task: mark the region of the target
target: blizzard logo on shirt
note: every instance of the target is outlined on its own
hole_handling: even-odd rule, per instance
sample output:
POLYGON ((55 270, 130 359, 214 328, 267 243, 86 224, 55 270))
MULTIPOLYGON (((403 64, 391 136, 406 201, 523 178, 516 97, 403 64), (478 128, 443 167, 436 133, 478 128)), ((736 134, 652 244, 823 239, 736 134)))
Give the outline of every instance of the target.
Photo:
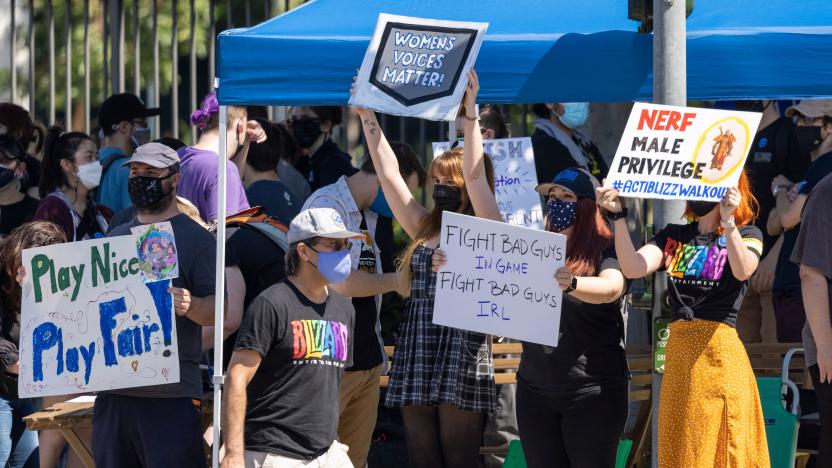
POLYGON ((311 364, 343 367, 348 358, 348 338, 349 332, 347 326, 339 322, 334 322, 323 320, 296 320, 291 322, 293 337, 293 365, 302 365, 311 364))
POLYGON ((699 285, 710 286, 715 285, 707 283, 719 281, 722 277, 727 259, 727 249, 724 245, 724 238, 720 237, 720 245, 714 244, 701 246, 684 244, 672 239, 667 239, 664 250, 664 260, 666 269, 672 277, 685 280, 704 280, 703 284, 695 283, 699 285))

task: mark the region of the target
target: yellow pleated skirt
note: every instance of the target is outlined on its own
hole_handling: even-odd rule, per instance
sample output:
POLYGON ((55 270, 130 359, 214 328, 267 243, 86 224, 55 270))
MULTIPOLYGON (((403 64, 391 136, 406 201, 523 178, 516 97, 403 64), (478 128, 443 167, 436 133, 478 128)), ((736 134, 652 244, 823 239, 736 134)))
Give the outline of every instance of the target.
POLYGON ((722 323, 707 321, 678 321, 671 324, 666 353, 665 372, 661 387, 658 426, 658 459, 660 468, 770 468, 763 415, 755 379, 747 354, 734 328, 722 323))

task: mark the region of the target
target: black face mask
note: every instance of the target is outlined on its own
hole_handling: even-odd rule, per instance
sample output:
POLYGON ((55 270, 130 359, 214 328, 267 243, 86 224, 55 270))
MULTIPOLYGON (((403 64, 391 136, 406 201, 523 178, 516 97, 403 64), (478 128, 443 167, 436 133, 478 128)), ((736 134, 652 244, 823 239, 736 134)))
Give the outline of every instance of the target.
POLYGON ((706 215, 711 212, 713 208, 717 206, 717 202, 699 201, 688 201, 687 204, 690 209, 697 217, 701 217, 706 215))
POLYGON ((439 184, 434 184, 433 197, 435 206, 444 211, 456 212, 460 207, 462 203, 461 194, 462 193, 460 189, 449 185, 439 184))
POLYGON ((166 208, 165 203, 168 199, 170 194, 175 190, 172 186, 168 191, 164 191, 162 181, 171 177, 175 174, 175 172, 163 177, 152 177, 142 176, 130 177, 128 180, 128 190, 132 203, 139 209, 151 211, 157 210, 161 208, 166 208))
POLYGON ((796 126, 795 130, 799 148, 805 153, 809 153, 818 147, 823 140, 820 126, 796 126))
POLYGON ((291 120, 291 129, 296 141, 300 148, 306 149, 312 146, 317 140, 323 132, 320 127, 320 120, 305 117, 304 118, 291 120))

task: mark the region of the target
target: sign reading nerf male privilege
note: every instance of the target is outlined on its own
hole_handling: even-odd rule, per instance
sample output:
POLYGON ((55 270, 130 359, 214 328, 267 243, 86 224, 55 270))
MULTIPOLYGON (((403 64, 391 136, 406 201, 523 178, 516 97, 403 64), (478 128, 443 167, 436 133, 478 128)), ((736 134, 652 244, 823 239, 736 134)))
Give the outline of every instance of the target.
POLYGON ((760 113, 681 107, 635 103, 604 185, 618 190, 621 196, 647 198, 719 201, 729 189, 737 184, 761 117, 760 113))
MULTIPOLYGON (((543 218, 539 194, 534 190, 538 184, 534 161, 534 155, 530 137, 488 140, 483 140, 484 150, 492 159, 494 166, 495 193, 498 205, 505 223, 539 229, 544 227, 543 218)), ((440 156, 451 147, 448 142, 433 142, 433 149, 434 158, 440 156)))
POLYGON ((359 71, 350 105, 370 109, 389 114, 436 120, 454 120, 467 83, 466 74, 475 61, 488 23, 480 23, 433 20, 384 14, 380 13, 374 34, 359 71))
POLYGON ((437 274, 433 322, 437 324, 557 347, 559 332, 562 293, 554 277, 556 270, 565 264, 566 237, 562 235, 444 211, 440 236, 440 245, 447 258, 447 263, 437 274))
POLYGON ((137 249, 137 236, 127 235, 24 250, 23 261, 27 274, 23 287, 20 347, 19 393, 21 397, 59 395, 179 382, 179 364, 173 300, 168 290, 171 276, 159 281, 145 282, 137 249))

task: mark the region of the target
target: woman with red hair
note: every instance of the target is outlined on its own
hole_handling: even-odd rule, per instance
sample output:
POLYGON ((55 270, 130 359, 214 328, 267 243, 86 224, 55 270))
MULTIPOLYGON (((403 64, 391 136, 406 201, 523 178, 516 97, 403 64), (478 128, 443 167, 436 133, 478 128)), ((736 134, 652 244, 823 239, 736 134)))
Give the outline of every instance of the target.
POLYGON ((536 188, 547 200, 546 230, 567 235, 566 264, 557 271, 554 279, 563 291, 558 347, 554 348, 532 343, 523 343, 523 354, 517 377, 517 422, 526 462, 530 468, 562 466, 601 468, 614 466, 617 448, 628 414, 628 371, 624 347, 623 299, 627 286, 616 259, 612 233, 602 217, 595 199, 596 179, 585 170, 575 167, 560 171, 551 183, 541 185, 536 188))
POLYGON ((762 251, 762 232, 753 224, 757 205, 743 171, 737 187, 728 189, 720 202, 688 201, 685 213, 690 222, 686 224, 671 224, 656 234, 650 242, 636 252, 625 223, 627 210, 621 206, 616 189, 599 188, 597 192, 598 204, 609 211, 615 222, 615 246, 622 271, 627 278, 641 278, 663 268, 668 274, 668 296, 672 314, 659 407, 658 430, 658 466, 663 467, 714 467, 719 466, 768 467, 769 461, 765 428, 756 382, 748 357, 735 329, 737 313, 747 290, 747 282, 757 268, 762 251))

